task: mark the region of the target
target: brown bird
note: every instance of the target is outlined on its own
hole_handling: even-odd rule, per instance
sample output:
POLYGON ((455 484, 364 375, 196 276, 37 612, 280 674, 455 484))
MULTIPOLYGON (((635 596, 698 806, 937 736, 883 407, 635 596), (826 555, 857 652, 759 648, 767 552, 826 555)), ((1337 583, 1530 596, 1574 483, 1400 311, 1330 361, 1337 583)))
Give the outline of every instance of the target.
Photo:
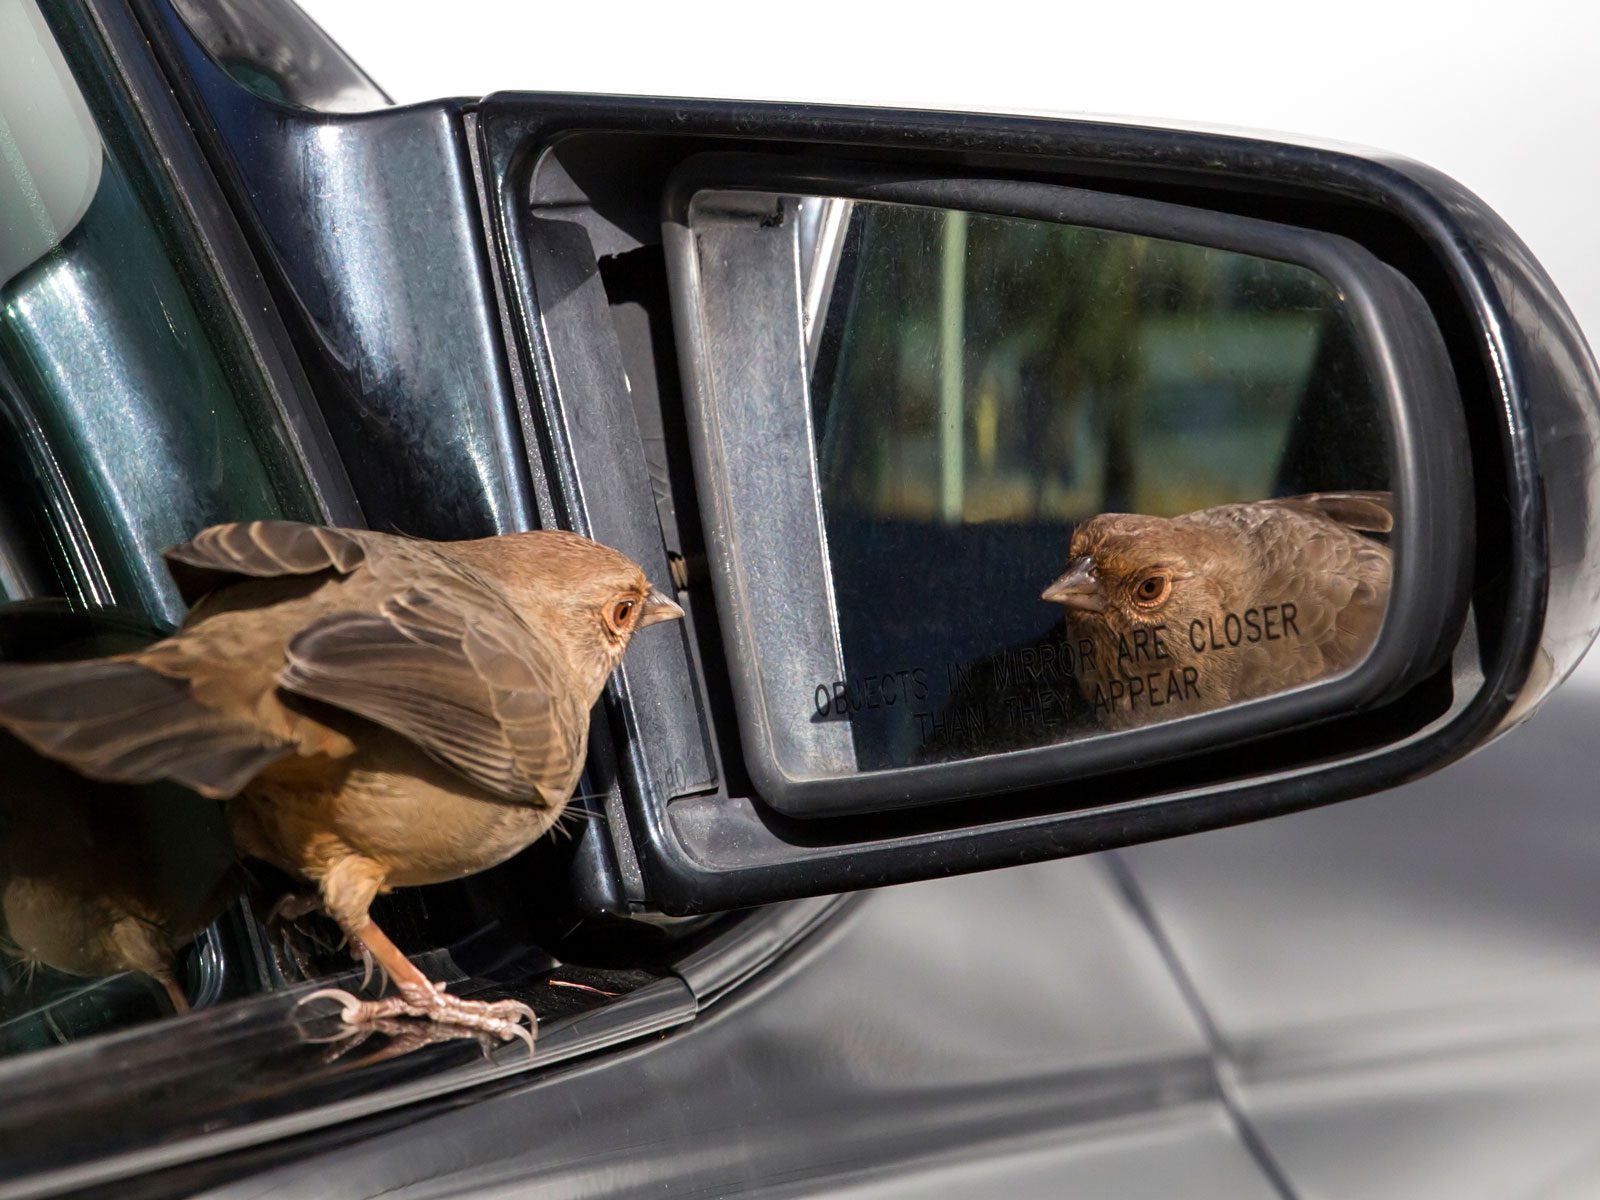
POLYGON ((0 723, 39 751, 94 779, 128 782, 174 780, 210 797, 228 799, 229 826, 239 850, 314 882, 328 916, 395 981, 400 995, 366 1003, 338 992, 347 1022, 415 1015, 526 1040, 535 1015, 521 1003, 464 1001, 428 980, 369 918, 369 906, 380 891, 460 878, 493 866, 530 844, 557 822, 584 762, 589 711, 635 632, 683 613, 624 555, 571 533, 545 531, 450 543, 268 520, 212 527, 165 556, 190 612, 178 633, 143 650, 87 662, 0 666, 0 723))
POLYGON ((8 783, 0 797, 0 896, 1 947, 32 974, 36 965, 91 979, 133 970, 152 978, 164 989, 175 1012, 188 1011, 188 1001, 174 969, 179 951, 217 918, 244 882, 222 813, 203 799, 175 788, 126 788, 85 780, 61 765, 41 759, 0 734, 0 774, 8 783))
POLYGON ((1391 577, 1391 549, 1363 533, 1387 533, 1393 529, 1392 499, 1385 491, 1316 494, 1219 506, 1168 518, 1129 514, 1100 514, 1076 528, 1066 571, 1043 592, 1042 599, 1064 605, 1075 652, 1077 685, 1102 721, 1116 728, 1142 724, 1272 694, 1336 674, 1357 664, 1374 644, 1387 606, 1391 577))

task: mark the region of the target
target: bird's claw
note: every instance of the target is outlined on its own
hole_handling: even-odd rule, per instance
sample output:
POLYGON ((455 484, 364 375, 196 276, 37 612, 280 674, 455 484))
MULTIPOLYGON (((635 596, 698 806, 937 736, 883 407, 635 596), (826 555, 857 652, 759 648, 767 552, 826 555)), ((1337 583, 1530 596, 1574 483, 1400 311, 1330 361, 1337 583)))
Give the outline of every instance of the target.
POLYGON ((319 943, 314 934, 298 924, 303 917, 322 910, 320 901, 314 896, 291 892, 282 896, 261 919, 269 934, 269 946, 281 973, 286 977, 307 980, 315 978, 318 972, 313 960, 300 943, 300 936, 305 936, 314 946, 319 943))
POLYGON ((379 982, 379 993, 386 989, 390 981, 389 973, 364 945, 357 941, 356 946, 359 950, 359 958, 363 966, 361 981, 359 986, 362 991, 366 990, 375 972, 379 982))
POLYGON ((531 1057, 534 1051, 538 1018, 531 1007, 516 1000, 476 1001, 449 995, 442 984, 431 983, 427 985, 401 985, 400 994, 377 1000, 364 1000, 341 989, 320 989, 301 998, 297 1007, 319 999, 330 999, 339 1003, 342 1021, 349 1026, 366 1026, 400 1017, 413 1017, 489 1034, 505 1042, 520 1038, 527 1046, 531 1057))
POLYGON ((382 1047, 359 1058, 361 1062, 369 1064, 404 1055, 431 1045, 460 1040, 472 1040, 478 1043, 486 1059, 491 1058, 496 1039, 483 1031, 401 1017, 375 1020, 361 1025, 340 1025, 339 1032, 331 1036, 319 1037, 302 1036, 308 1042, 328 1044, 330 1048, 323 1056, 322 1061, 332 1063, 343 1060, 368 1043, 374 1034, 381 1035, 384 1040, 382 1047))

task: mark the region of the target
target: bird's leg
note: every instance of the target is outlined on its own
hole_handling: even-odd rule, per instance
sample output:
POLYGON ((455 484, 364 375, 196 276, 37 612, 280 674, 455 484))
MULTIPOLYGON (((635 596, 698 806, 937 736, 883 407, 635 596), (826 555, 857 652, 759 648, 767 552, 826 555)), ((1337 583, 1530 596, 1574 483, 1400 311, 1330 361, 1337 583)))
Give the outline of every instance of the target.
POLYGON ((339 1000, 345 1024, 362 1025, 402 1016, 417 1017, 490 1034, 506 1041, 521 1037, 533 1049, 537 1018, 530 1006, 517 1001, 476 1001, 448 995, 443 984, 432 982, 404 955, 369 917, 349 933, 393 980, 400 995, 367 1002, 338 989, 324 989, 304 997, 305 1002, 322 997, 339 1000))
POLYGON ((170 971, 163 971, 155 975, 157 981, 167 993, 175 1014, 180 1015, 188 1013, 190 1009, 187 997, 182 987, 170 971))
POLYGON ((382 882, 382 869, 368 860, 353 858, 340 861, 320 882, 326 908, 349 937, 386 972, 401 994, 369 1002, 337 989, 324 989, 307 995, 302 1002, 326 997, 340 1001, 343 1020, 352 1026, 402 1016, 417 1017, 487 1033, 506 1041, 519 1037, 533 1050, 537 1016, 529 1006, 517 1001, 475 1001, 449 995, 442 984, 430 981, 369 917, 367 909, 382 882))
MULTIPOLYGON (((318 895, 290 892, 284 894, 264 916, 263 921, 269 933, 271 949, 276 959, 279 970, 287 977, 297 973, 303 979, 313 979, 316 973, 313 963, 296 938, 296 923, 302 918, 321 909, 321 901, 318 895)), ((314 935, 307 934, 315 944, 317 940, 314 935)))

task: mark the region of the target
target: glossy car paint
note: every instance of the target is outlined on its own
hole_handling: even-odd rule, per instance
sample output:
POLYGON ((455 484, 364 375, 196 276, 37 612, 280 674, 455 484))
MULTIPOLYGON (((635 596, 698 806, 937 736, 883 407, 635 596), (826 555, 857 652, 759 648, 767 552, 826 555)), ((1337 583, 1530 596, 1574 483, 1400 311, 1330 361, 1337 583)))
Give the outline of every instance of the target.
POLYGON ((459 106, 443 103, 353 117, 318 114, 256 94, 235 81, 200 47, 173 9, 163 7, 164 29, 184 67, 186 96, 259 251, 276 269, 280 299, 332 435, 363 505, 380 527, 429 538, 469 538, 529 528, 534 513, 500 342, 459 106))

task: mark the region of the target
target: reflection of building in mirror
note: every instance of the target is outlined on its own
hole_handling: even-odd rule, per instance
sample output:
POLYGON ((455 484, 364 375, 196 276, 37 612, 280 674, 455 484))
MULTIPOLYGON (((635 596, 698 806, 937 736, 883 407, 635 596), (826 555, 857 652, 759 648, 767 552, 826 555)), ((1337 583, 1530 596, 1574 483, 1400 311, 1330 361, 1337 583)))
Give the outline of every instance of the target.
POLYGON ((1318 494, 1214 507, 1172 518, 1102 513, 1079 526, 1072 539, 1066 572, 1044 590, 1043 599, 1063 605, 1075 659, 1075 683, 1099 721, 1113 727, 1139 725, 1275 694, 1345 672, 1367 656, 1381 628, 1391 586, 1391 551, 1373 537, 1393 529, 1392 503, 1388 492, 1318 494))

